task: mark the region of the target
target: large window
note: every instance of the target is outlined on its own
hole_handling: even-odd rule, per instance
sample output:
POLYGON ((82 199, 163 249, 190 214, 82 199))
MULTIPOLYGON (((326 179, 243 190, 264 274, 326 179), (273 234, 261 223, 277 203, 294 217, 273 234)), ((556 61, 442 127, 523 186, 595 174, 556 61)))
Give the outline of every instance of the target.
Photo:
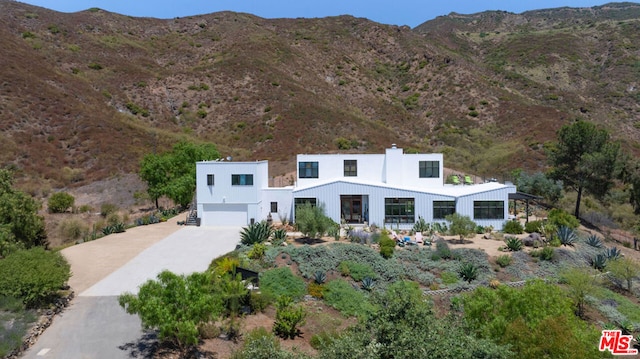
POLYGON ((305 204, 308 203, 313 206, 317 206, 317 202, 316 198, 296 198, 295 197, 294 202, 295 207, 297 207, 305 204))
POLYGON ((415 202, 414 198, 385 198, 385 223, 415 223, 415 202))
POLYGON ((317 178, 319 177, 318 172, 318 162, 299 162, 299 178, 317 178))
POLYGON ((422 178, 439 178, 439 161, 419 161, 419 177, 422 178))
POLYGON ((455 214, 455 201, 433 201, 433 219, 444 219, 447 215, 455 214))
POLYGON ((253 184, 253 175, 251 174, 233 174, 232 177, 232 185, 243 186, 252 186, 253 184))
POLYGON ((207 174, 207 185, 209 186, 213 186, 214 184, 214 174, 207 174))
POLYGON ((357 160, 344 160, 344 176, 347 177, 353 177, 357 176, 357 160))
POLYGON ((474 201, 474 219, 504 219, 504 201, 474 201))

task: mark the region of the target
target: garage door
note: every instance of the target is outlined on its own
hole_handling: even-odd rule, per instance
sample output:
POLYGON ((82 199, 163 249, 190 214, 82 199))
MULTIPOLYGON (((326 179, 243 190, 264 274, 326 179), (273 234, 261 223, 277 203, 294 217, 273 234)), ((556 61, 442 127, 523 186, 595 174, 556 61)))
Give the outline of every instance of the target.
POLYGON ((246 204, 206 204, 203 206, 202 225, 207 226, 246 226, 248 222, 248 210, 246 204))

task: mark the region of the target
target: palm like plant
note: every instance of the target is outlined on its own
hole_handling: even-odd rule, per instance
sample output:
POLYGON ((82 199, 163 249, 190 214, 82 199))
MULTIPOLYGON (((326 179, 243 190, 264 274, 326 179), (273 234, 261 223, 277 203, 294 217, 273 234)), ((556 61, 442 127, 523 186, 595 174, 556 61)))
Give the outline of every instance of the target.
POLYGON ((265 221, 262 221, 257 223, 252 224, 247 227, 243 227, 240 233, 241 243, 245 245, 252 245, 256 243, 260 243, 266 241, 271 235, 273 231, 272 227, 265 221))

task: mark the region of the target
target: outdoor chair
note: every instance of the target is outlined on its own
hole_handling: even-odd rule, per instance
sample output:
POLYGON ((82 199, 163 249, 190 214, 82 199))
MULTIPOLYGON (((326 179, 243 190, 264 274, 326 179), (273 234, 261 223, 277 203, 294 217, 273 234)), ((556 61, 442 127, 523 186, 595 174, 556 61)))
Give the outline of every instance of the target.
POLYGON ((460 184, 460 180, 458 176, 457 175, 453 175, 452 177, 452 181, 454 185, 458 185, 460 184))
POLYGON ((464 184, 467 185, 472 185, 473 183, 472 178, 471 180, 471 176, 467 175, 465 175, 464 178, 464 184))

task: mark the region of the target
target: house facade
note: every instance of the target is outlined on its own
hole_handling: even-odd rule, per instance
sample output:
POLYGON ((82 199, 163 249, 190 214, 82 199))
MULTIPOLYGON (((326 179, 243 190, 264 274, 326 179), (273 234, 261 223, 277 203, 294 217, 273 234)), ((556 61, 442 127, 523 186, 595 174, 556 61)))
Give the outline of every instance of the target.
POLYGON ((268 187, 268 162, 236 162, 206 161, 197 163, 197 211, 202 225, 244 225, 270 217, 275 221, 295 218, 295 206, 309 202, 313 205, 322 205, 326 215, 338 223, 363 224, 367 223, 396 228, 410 228, 421 216, 428 222, 443 222, 446 215, 456 213, 468 216, 478 224, 501 229, 508 216, 508 194, 517 192, 514 185, 494 182, 466 185, 455 185, 445 184, 443 154, 407 154, 394 145, 382 154, 302 154, 297 156, 296 184, 286 187, 268 187))

